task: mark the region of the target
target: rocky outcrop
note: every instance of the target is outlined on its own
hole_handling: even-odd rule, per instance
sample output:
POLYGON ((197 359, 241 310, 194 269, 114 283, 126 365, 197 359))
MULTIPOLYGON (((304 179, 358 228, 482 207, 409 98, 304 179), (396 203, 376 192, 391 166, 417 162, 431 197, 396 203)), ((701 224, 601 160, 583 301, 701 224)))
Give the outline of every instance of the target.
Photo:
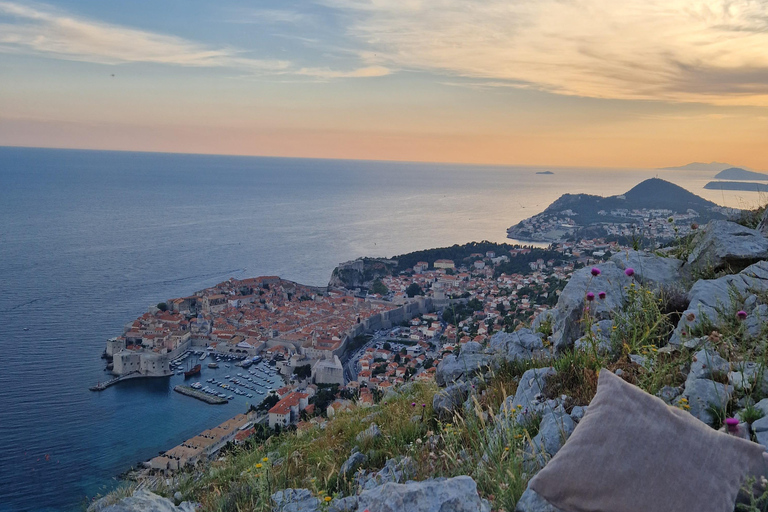
POLYGON ((355 440, 359 443, 363 443, 367 441, 371 441, 378 438, 382 436, 382 433, 379 427, 375 423, 371 423, 368 428, 358 433, 355 440))
POLYGON ((630 267, 634 272, 634 278, 642 285, 655 289, 667 290, 680 289, 684 280, 681 268, 684 262, 676 258, 664 257, 643 251, 630 250, 618 253, 612 256, 610 261, 614 263, 623 271, 630 267))
POLYGON ((511 362, 519 360, 529 360, 533 358, 541 357, 548 354, 544 347, 542 334, 528 329, 521 329, 512 333, 500 332, 495 334, 490 338, 489 347, 492 351, 500 356, 507 361, 511 362))
POLYGON ((560 509, 552 505, 543 498, 531 488, 527 488, 516 505, 515 512, 565 512, 560 509))
POLYGON ((274 493, 271 497, 274 504, 273 512, 319 512, 321 504, 320 500, 312 495, 311 491, 307 489, 293 489, 289 488, 274 493))
POLYGON ((348 479, 352 475, 367 461, 367 457, 363 454, 357 451, 355 451, 342 465, 339 471, 339 477, 343 479, 348 479))
POLYGON ((469 394, 470 385, 466 383, 457 383, 448 386, 444 389, 434 395, 432 404, 434 412, 441 421, 449 421, 453 419, 454 412, 460 408, 467 398, 469 394))
POLYGON ((589 303, 590 309, 589 313, 594 320, 608 320, 614 312, 622 308, 626 300, 625 288, 633 281, 612 261, 595 266, 601 273, 596 276, 592 275, 591 267, 583 268, 575 272, 561 293, 556 307, 547 314, 547 318, 551 322, 552 332, 550 339, 555 349, 561 351, 572 346, 576 339, 583 335, 581 321, 587 305, 587 294, 592 293, 596 296, 595 300, 589 303), (605 299, 598 299, 599 292, 605 292, 605 299))
POLYGON ((531 414, 543 414, 547 405, 547 401, 543 394, 543 390, 546 385, 548 379, 555 375, 557 371, 552 367, 547 367, 527 370, 521 377, 515 395, 507 398, 500 408, 500 415, 503 417, 509 417, 514 410, 517 416, 523 416, 531 414))
POLYGON ((760 261, 748 267, 737 274, 726 275, 716 279, 697 281, 688 292, 689 306, 682 316, 670 340, 670 344, 677 346, 691 338, 696 331, 706 326, 716 327, 722 320, 723 315, 735 315, 738 310, 743 307, 748 315, 745 321, 747 328, 758 335, 767 318, 768 308, 762 308, 758 296, 768 294, 768 261, 760 261))
POLYGON ((548 410, 542 417, 538 433, 525 448, 524 466, 530 471, 535 471, 541 468, 558 452, 575 428, 575 424, 572 418, 568 414, 561 410, 548 410))
POLYGON ((687 260, 686 267, 691 272, 716 271, 727 268, 738 270, 758 261, 768 258, 768 241, 761 232, 730 221, 718 220, 709 223, 694 240, 695 245, 687 260))
POLYGON ((388 459, 382 469, 373 473, 361 473, 356 480, 358 489, 362 490, 369 490, 386 483, 403 483, 412 477, 415 473, 415 463, 409 456, 400 456, 392 459, 388 459))
POLYGON ((468 476, 459 476, 451 478, 438 478, 416 482, 412 481, 404 484, 388 483, 363 492, 357 497, 356 512, 361 512, 367 509, 378 512, 490 512, 490 507, 487 501, 480 498, 477 492, 477 486, 473 479, 468 476))
POLYGON ((436 369, 435 378, 436 383, 440 386, 445 386, 455 382, 462 377, 467 379, 481 369, 489 365, 492 359, 489 355, 482 353, 473 353, 461 352, 458 357, 452 354, 445 356, 436 369))
POLYGON ((190 502, 182 502, 178 507, 170 500, 145 490, 136 490, 131 497, 126 497, 114 504, 103 508, 98 508, 102 512, 195 512, 197 509, 196 505, 190 502))
POLYGON ((339 264, 333 271, 328 287, 333 288, 345 288, 349 289, 362 288, 368 289, 376 279, 390 275, 397 266, 397 261, 380 258, 360 258, 355 260, 339 264))

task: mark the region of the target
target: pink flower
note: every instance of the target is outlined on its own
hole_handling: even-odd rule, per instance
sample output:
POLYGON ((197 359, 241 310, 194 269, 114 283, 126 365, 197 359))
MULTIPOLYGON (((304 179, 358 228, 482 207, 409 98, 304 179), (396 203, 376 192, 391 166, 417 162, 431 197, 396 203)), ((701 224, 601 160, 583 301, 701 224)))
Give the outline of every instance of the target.
POLYGON ((602 300, 604 300, 606 297, 606 292, 604 291, 602 291, 598 293, 598 297, 602 300))
POLYGON ((589 291, 586 295, 586 299, 591 302, 592 301, 596 298, 595 297, 594 293, 590 292, 589 291))
POLYGON ((627 277, 631 277, 633 276, 635 272, 633 268, 629 267, 625 269, 625 275, 629 276, 627 277))
POLYGON ((593 276, 597 276, 601 274, 601 272, 599 268, 593 267, 591 270, 592 277, 593 276))
POLYGON ((415 407, 416 405, 416 403, 414 402, 411 403, 412 407, 415 407))
POLYGON ((747 314, 744 310, 741 310, 737 312, 737 316, 739 320, 744 320, 746 319, 748 315, 747 314))

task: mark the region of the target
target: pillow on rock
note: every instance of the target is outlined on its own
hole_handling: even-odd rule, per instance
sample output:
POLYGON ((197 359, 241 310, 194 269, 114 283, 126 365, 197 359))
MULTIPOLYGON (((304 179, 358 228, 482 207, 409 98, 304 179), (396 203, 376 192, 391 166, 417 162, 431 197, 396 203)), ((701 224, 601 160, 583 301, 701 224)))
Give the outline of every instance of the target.
POLYGON ((563 447, 530 482, 530 487, 556 507, 573 512, 733 512, 737 494, 747 475, 765 471, 764 448, 758 444, 715 431, 686 412, 666 405, 663 401, 626 382, 606 369, 599 374, 597 391, 585 415, 563 447))

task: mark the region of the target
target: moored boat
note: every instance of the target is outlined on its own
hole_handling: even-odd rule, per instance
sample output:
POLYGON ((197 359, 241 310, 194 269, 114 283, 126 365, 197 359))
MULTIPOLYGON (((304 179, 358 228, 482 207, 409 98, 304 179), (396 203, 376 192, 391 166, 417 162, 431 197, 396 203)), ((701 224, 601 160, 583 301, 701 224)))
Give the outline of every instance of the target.
POLYGON ((189 370, 184 372, 185 379, 186 378, 187 378, 201 373, 201 365, 197 364, 189 370))

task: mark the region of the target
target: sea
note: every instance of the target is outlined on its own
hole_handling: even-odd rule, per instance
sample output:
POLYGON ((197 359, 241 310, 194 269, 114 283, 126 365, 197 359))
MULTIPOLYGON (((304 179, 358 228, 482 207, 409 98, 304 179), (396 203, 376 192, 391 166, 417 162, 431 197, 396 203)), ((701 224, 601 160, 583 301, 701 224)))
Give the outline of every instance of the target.
MULTIPOLYGON (((129 381, 96 393, 87 388, 108 378, 101 357, 107 338, 123 333, 123 326, 160 301, 189 294, 231 278, 274 275, 311 285, 326 285, 336 264, 362 256, 392 256, 416 250, 483 240, 506 242, 506 228, 544 209, 563 193, 620 194, 646 178, 659 176, 725 206, 748 208, 765 201, 756 193, 702 189, 714 172, 489 166, 394 162, 218 156, 1 147, 0 152, 0 512, 81 510, 96 496, 117 486, 119 473, 247 409, 249 399, 240 396, 226 405, 212 406, 171 391, 184 377, 129 381)), ((204 365, 203 379, 230 372, 225 367, 210 375, 204 365)))

